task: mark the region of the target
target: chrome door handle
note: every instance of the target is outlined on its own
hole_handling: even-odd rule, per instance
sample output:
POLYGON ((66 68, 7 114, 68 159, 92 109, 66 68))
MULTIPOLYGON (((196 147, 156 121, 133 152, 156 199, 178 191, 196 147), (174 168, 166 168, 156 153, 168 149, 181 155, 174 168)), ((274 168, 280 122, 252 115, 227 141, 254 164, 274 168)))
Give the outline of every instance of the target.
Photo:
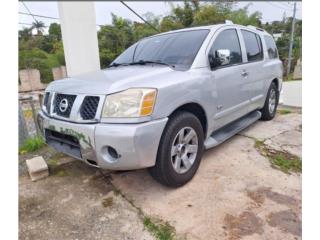
POLYGON ((245 70, 243 70, 241 74, 241 76, 246 77, 250 74, 245 70))

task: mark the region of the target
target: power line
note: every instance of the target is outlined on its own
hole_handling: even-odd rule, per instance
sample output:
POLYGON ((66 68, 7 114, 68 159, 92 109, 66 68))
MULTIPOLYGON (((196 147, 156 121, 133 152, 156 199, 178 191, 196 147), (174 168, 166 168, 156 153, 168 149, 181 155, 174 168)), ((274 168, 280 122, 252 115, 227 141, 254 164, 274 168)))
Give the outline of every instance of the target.
MULTIPOLYGON (((23 1, 22 0, 23 5, 24 5, 28 12, 28 13, 23 12, 19 12, 19 14, 23 15, 27 15, 32 16, 35 22, 38 22, 36 18, 34 17, 37 17, 49 19, 58 20, 59 22, 59 18, 55 17, 42 15, 34 14, 32 13, 23 1)), ((123 1, 119 1, 125 6, 137 16, 144 22, 156 31, 159 32, 160 32, 159 30, 147 21, 141 16, 125 3, 123 1)), ((96 26, 102 27, 105 25, 100 24, 96 24, 96 26)), ((30 24, 25 24, 28 25, 30 24)))
POLYGON ((291 6, 281 4, 280 2, 274 2, 273 4, 278 6, 283 9, 285 9, 289 11, 291 11, 293 10, 289 7, 291 6))
MULTIPOLYGON (((42 15, 34 14, 31 13, 19 12, 19 14, 24 15, 33 16, 42 18, 51 19, 55 20, 60 21, 60 19, 56 17, 42 15)), ((101 24, 97 24, 95 25, 100 27, 105 26, 101 24)))
POLYGON ((287 8, 291 7, 291 4, 288 2, 287 4, 283 2, 277 2, 277 4, 282 6, 283 7, 287 8))
MULTIPOLYGON (((26 25, 33 26, 33 24, 29 23, 19 22, 18 24, 22 25, 26 25)), ((43 27, 47 27, 49 26, 45 26, 43 27)))
POLYGON ((32 26, 32 24, 28 23, 19 22, 18 24, 23 25, 28 25, 32 26))
POLYGON ((147 21, 141 16, 130 7, 125 3, 123 1, 119 1, 125 6, 137 16, 144 22, 156 31, 159 32, 160 32, 159 30, 147 21))
POLYGON ((29 13, 33 18, 36 23, 39 22, 37 20, 31 12, 25 3, 25 2, 22 1, 22 3, 29 13))
POLYGON ((285 9, 285 8, 278 5, 276 5, 272 2, 266 2, 272 6, 277 8, 280 9, 287 11, 291 11, 289 9, 285 9))
MULTIPOLYGON (((285 6, 280 3, 281 2, 274 3, 276 2, 265 2, 267 3, 274 7, 279 8, 277 9, 281 9, 287 11, 292 11, 292 9, 288 8, 291 6, 285 6), (278 4, 280 5, 277 5, 278 4)), ((299 10, 297 7, 296 10, 299 10)))
POLYGON ((23 12, 19 12, 19 14, 33 16, 37 17, 50 19, 59 20, 59 18, 55 17, 41 15, 33 14, 31 14, 23 12))

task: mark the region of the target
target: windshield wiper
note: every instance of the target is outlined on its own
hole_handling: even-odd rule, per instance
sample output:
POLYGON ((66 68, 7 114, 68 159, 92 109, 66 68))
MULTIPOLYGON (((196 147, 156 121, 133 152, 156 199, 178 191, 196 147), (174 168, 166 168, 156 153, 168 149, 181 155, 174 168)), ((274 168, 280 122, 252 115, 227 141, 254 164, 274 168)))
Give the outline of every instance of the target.
POLYGON ((143 60, 142 60, 135 62, 131 62, 130 65, 138 65, 153 64, 158 64, 168 66, 172 68, 175 68, 175 65, 166 63, 165 62, 157 61, 143 60))
POLYGON ((127 66, 130 64, 126 63, 117 63, 115 62, 111 64, 110 63, 109 67, 114 67, 123 66, 127 66))

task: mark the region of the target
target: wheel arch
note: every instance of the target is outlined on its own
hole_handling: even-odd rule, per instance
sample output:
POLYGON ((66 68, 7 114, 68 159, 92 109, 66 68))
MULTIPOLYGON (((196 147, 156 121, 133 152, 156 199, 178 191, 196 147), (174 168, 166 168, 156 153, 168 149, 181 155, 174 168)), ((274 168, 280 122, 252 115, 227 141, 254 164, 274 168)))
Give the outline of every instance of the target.
POLYGON ((271 83, 275 83, 276 86, 279 92, 280 89, 280 83, 278 78, 274 78, 271 82, 271 83))
POLYGON ((191 103, 186 103, 178 107, 173 111, 169 114, 169 118, 173 115, 179 111, 186 111, 191 113, 195 115, 199 120, 202 126, 203 132, 205 137, 207 136, 208 124, 207 115, 203 107, 199 104, 194 102, 189 102, 191 103))

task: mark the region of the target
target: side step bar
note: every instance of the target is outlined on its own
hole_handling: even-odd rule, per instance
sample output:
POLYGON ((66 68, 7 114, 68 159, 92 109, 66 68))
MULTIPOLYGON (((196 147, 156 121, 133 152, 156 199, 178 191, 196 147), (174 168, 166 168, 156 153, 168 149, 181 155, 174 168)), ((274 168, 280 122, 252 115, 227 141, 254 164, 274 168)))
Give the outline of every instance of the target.
POLYGON ((262 117, 260 111, 254 111, 235 121, 223 127, 212 133, 210 137, 204 142, 205 149, 208 149, 216 146, 220 144, 236 134, 246 128, 250 125, 262 117))

